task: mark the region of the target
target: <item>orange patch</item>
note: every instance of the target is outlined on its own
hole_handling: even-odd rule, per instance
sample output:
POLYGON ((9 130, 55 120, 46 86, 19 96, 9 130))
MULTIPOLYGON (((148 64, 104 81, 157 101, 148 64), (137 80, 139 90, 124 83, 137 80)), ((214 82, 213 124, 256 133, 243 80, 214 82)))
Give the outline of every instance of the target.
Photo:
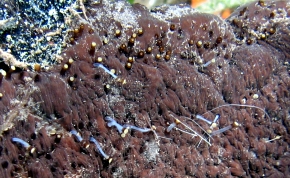
POLYGON ((206 2, 208 0, 192 0, 191 3, 191 7, 194 8, 195 8, 202 4, 206 2))
POLYGON ((230 16, 231 12, 232 12, 231 9, 226 9, 221 12, 221 16, 224 20, 225 19, 230 16))

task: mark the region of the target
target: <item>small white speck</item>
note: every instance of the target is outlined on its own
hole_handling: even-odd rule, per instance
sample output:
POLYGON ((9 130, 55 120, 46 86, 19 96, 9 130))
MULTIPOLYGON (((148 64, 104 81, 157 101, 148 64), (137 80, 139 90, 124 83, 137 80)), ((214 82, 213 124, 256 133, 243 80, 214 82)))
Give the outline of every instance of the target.
POLYGON ((245 98, 244 97, 241 101, 242 104, 246 104, 247 99, 245 98))

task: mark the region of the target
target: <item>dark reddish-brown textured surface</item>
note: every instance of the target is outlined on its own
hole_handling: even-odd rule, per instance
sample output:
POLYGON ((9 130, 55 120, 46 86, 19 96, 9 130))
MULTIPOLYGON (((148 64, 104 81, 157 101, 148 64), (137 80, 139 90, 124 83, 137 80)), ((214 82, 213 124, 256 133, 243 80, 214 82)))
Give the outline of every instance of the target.
POLYGON ((289 44, 290 35, 289 2, 284 1, 272 2, 254 2, 238 9, 225 21, 216 16, 197 12, 185 6, 163 6, 150 11, 140 5, 131 5, 121 1, 115 3, 104 1, 100 3, 86 6, 88 20, 79 18, 72 19, 75 31, 69 35, 68 46, 62 54, 64 60, 50 69, 37 72, 17 70, 1 78, 0 91, 3 95, 0 102, 1 125, 0 158, 0 177, 152 177, 286 177, 290 175, 290 154, 289 150, 290 136, 290 81, 289 44), (177 118, 202 135, 202 130, 191 122, 189 118, 195 119, 206 131, 210 126, 194 118, 196 114, 202 114, 211 121, 217 113, 221 115, 217 129, 225 127, 237 121, 240 125, 216 136, 211 140, 211 146, 203 142, 197 146, 200 138, 175 130, 167 133, 166 128, 177 118), (114 127, 107 127, 104 116, 111 116, 120 124, 128 124, 143 128, 155 127, 158 138, 152 133, 144 133, 131 131, 123 138, 114 127), (91 135, 96 138, 105 152, 111 159, 106 161, 92 143, 85 147, 91 135), (13 136, 27 141, 35 151, 29 151, 10 140, 13 136), (101 58, 105 68, 116 70, 116 80, 102 68, 92 66, 101 58), (265 110, 269 117, 262 110, 246 107, 226 106, 211 110, 224 104, 241 104, 257 106, 265 110), (81 143, 69 132, 74 129, 85 139, 81 143), (126 64, 129 57, 135 58, 130 67, 126 64), (269 141, 280 135, 280 139, 269 141), (96 48, 91 42, 97 43, 96 48))

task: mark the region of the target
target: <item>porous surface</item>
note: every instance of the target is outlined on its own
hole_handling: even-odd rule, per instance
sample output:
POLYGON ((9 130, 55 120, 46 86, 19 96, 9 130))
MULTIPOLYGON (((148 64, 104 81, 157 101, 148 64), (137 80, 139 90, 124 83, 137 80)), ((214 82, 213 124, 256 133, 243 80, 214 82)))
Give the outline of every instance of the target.
MULTIPOLYGON (((61 52, 62 63, 51 65, 50 69, 36 68, 34 72, 21 69, 11 70, 8 63, 2 63, 1 69, 7 72, 6 76, 1 75, 0 127, 0 177, 132 177, 284 177, 290 176, 289 134, 290 130, 290 72, 288 42, 290 38, 289 2, 284 1, 270 2, 254 2, 238 9, 225 21, 214 15, 200 13, 184 5, 162 6, 150 11, 141 5, 136 4, 132 6, 123 1, 113 2, 104 0, 98 3, 92 2, 85 4, 86 15, 82 14, 71 19, 71 31, 67 36, 67 48, 61 52), (197 113, 213 121, 216 114, 220 114, 217 130, 238 122, 240 126, 210 138, 211 146, 197 137, 174 129, 170 132, 166 132, 166 128, 177 119, 184 123, 202 135, 211 126, 196 118, 197 113), (128 124, 143 128, 155 128, 154 132, 144 133, 132 130, 123 138, 115 128, 106 126, 105 116, 113 117, 120 124, 128 124), (88 142, 90 135, 95 138, 110 159, 105 160, 92 142, 87 148, 84 143, 88 142), (22 146, 10 140, 14 137, 20 138, 29 143, 35 151, 27 150, 22 146), (100 63, 110 70, 115 69, 116 79, 100 67, 93 67, 93 63, 100 63), (74 129, 85 139, 81 143, 69 132, 74 129), (227 104, 239 104, 255 106, 263 109, 234 106, 221 106, 227 104), (128 62, 129 57, 133 57, 133 62, 128 62), (192 118, 201 126, 192 123, 192 118)), ((185 130, 184 125, 178 128, 185 130)))
MULTIPOLYGON (((80 8, 79 1, 73 0, 48 1, 26 0, 2 0, 0 3, 0 41, 1 50, 8 51, 21 63, 15 63, 10 60, 9 65, 27 68, 34 65, 34 63, 41 63, 42 67, 47 67, 52 64, 53 64, 60 60, 60 54, 65 47, 65 43, 67 31, 70 27, 71 29, 70 22, 71 15, 76 13, 80 8), (78 8, 74 7, 78 6, 78 8)), ((0 51, 1 59, 3 56, 0 51)))

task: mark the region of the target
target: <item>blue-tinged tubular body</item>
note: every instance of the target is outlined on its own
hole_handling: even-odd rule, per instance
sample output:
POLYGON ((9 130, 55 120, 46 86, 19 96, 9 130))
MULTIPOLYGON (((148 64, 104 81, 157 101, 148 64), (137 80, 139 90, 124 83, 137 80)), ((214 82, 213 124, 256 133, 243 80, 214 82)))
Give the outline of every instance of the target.
POLYGON ((28 148, 30 147, 30 144, 19 138, 14 137, 10 140, 12 140, 12 142, 19 143, 20 144, 27 149, 28 148))
POLYGON ((120 134, 123 132, 123 126, 116 122, 112 117, 106 116, 105 119, 107 122, 108 127, 110 127, 115 126, 120 134))
POLYGON ((175 126, 176 128, 176 123, 174 122, 168 126, 166 130, 168 132, 170 132, 175 126))
POLYGON ((109 73, 114 79, 117 78, 117 77, 118 76, 113 73, 102 64, 100 63, 94 63, 93 66, 96 67, 103 68, 101 69, 105 70, 105 72, 109 73))
POLYGON ((232 128, 232 125, 228 125, 230 126, 227 126, 221 129, 214 131, 210 134, 212 136, 222 133, 232 128))
POLYGON ((131 125, 127 125, 127 124, 122 127, 127 128, 134 130, 138 130, 137 131, 143 132, 143 133, 152 131, 152 129, 146 128, 141 128, 131 125))
POLYGON ((219 120, 220 116, 218 113, 215 117, 214 121, 212 122, 215 123, 219 120))
POLYGON ((208 124, 212 124, 212 122, 200 115, 196 115, 196 118, 208 123, 208 124))
POLYGON ((109 159, 109 156, 106 154, 105 154, 97 140, 93 137, 91 135, 90 140, 90 142, 93 142, 96 146, 100 153, 105 159, 109 159))
POLYGON ((76 130, 71 130, 70 133, 76 137, 79 142, 81 142, 83 139, 76 130))

